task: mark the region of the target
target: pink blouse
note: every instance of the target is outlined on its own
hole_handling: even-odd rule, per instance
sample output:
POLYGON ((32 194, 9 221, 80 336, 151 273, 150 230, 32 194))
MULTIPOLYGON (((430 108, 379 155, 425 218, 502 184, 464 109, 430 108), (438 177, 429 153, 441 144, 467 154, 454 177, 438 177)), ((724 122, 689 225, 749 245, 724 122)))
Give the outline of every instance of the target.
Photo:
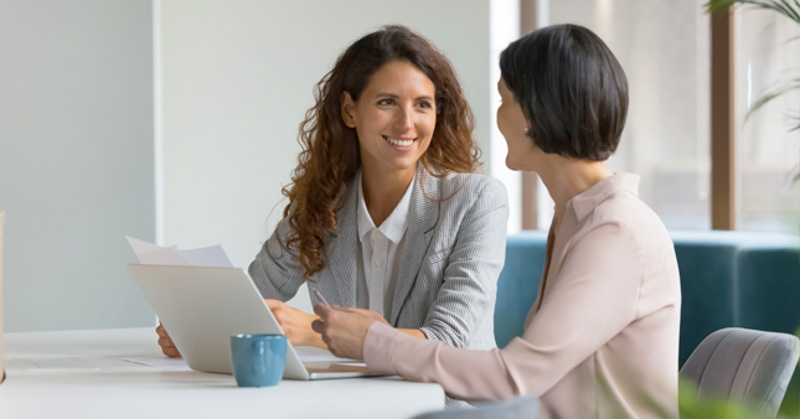
POLYGON ((449 347, 438 341, 418 339, 380 323, 371 325, 364 344, 364 357, 369 369, 400 375, 410 380, 439 383, 450 397, 471 400, 501 400, 517 395, 539 397, 541 404, 540 418, 565 418, 677 417, 678 348, 681 295, 678 268, 672 242, 659 217, 638 198, 639 176, 631 174, 615 174, 569 200, 559 231, 550 233, 548 240, 548 267, 541 284, 537 299, 528 315, 523 336, 515 338, 502 350, 474 351, 449 347))

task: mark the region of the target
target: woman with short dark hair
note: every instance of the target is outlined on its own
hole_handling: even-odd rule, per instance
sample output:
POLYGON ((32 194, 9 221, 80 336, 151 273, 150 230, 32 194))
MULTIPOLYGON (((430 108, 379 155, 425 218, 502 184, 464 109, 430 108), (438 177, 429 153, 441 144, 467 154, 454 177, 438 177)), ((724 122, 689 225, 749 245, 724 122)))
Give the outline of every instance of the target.
POLYGON ((528 135, 543 152, 578 159, 597 161, 606 161, 616 150, 626 120, 628 104, 628 89, 625 73, 616 59, 600 38, 585 28, 569 25, 545 27, 532 36, 527 36, 509 45, 501 54, 500 65, 503 80, 530 122, 528 135))
POLYGON ((410 339, 359 311, 314 306, 321 319, 313 324, 335 355, 364 358, 369 368, 414 380, 440 383, 451 397, 472 400, 502 400, 519 394, 541 398, 540 417, 593 418, 648 417, 677 417, 678 341, 680 306, 680 285, 674 248, 662 221, 638 198, 638 175, 612 173, 603 162, 615 151, 624 125, 628 105, 627 84, 623 70, 607 46, 588 29, 573 25, 557 25, 538 30, 509 45, 500 57, 501 78, 497 85, 503 101, 497 112, 497 124, 508 144, 507 165, 512 169, 537 171, 555 203, 555 215, 548 235, 546 265, 537 299, 528 315, 523 335, 512 340, 505 348, 481 352, 452 348, 437 342, 410 339))

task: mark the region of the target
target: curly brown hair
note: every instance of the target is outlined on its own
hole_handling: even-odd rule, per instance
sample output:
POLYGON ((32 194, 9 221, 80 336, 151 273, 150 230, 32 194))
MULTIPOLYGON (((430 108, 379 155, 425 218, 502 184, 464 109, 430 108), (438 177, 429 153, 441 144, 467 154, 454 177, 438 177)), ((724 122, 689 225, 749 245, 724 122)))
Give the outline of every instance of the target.
POLYGON ((429 41, 405 27, 393 25, 384 27, 363 37, 351 45, 338 59, 333 69, 322 78, 314 90, 316 104, 306 112, 305 119, 300 125, 299 142, 303 149, 298 158, 298 165, 293 171, 291 184, 281 190, 289 200, 284 212, 293 231, 286 244, 297 252, 307 281, 326 266, 321 254, 326 235, 337 228, 336 215, 343 205, 347 182, 355 175, 361 165, 359 145, 355 128, 347 127, 341 117, 342 94, 347 91, 356 103, 373 74, 384 65, 393 61, 406 61, 415 66, 434 83, 437 118, 430 146, 421 158, 422 165, 434 176, 442 177, 452 172, 473 173, 479 166, 480 151, 473 136, 474 116, 465 98, 452 65, 429 41))

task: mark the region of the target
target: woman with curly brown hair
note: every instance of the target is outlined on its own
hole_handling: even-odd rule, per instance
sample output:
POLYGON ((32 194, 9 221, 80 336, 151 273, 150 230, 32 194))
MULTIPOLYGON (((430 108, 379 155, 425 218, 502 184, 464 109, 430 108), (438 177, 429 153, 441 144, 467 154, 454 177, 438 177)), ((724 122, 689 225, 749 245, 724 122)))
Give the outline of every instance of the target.
MULTIPOLYGON (((282 219, 249 268, 249 273, 293 345, 327 347, 310 325, 317 317, 283 304, 306 282, 334 306, 368 309, 370 314, 415 337, 442 341, 454 346, 485 350, 494 347, 493 318, 497 279, 503 265, 508 212, 506 192, 499 180, 476 174, 479 152, 473 133, 474 118, 450 62, 425 39, 402 26, 387 26, 356 41, 340 56, 332 70, 317 84, 316 103, 307 113, 300 130, 301 154, 290 185, 282 191, 289 199, 282 219)), ((163 327, 158 327, 164 354, 178 356, 163 327)))

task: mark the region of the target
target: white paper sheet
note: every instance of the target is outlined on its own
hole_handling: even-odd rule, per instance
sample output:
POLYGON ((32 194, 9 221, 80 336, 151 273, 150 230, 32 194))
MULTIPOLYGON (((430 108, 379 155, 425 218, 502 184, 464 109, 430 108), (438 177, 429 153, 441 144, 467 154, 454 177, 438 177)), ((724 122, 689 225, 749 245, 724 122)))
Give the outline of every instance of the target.
POLYGON ((188 266, 223 267, 233 267, 228 257, 221 246, 219 245, 196 249, 180 250, 177 246, 167 247, 160 246, 128 236, 125 236, 141 264, 150 265, 188 266))
POLYGON ((87 370, 98 370, 99 368, 95 365, 82 358, 35 358, 31 359, 12 359, 11 362, 15 364, 21 369, 28 371, 45 371, 68 370, 84 369, 87 370))
POLYGON ((152 357, 120 357, 119 360, 131 363, 157 368, 171 368, 190 369, 183 358, 152 357))

